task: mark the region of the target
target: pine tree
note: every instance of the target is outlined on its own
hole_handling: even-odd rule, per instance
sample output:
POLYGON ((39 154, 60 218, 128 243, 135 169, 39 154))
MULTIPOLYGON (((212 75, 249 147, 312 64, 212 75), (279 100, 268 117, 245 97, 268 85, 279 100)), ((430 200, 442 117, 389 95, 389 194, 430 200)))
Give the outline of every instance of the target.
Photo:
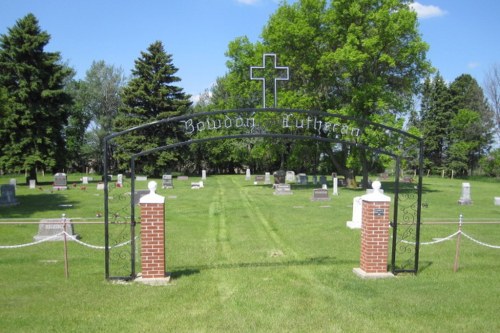
POLYGON ((449 143, 450 122, 455 117, 450 105, 450 97, 449 90, 444 80, 438 72, 431 82, 428 80, 424 85, 423 94, 421 104, 421 131, 424 139, 425 155, 427 167, 432 168, 439 168, 444 166, 445 162, 446 154, 449 143))
MULTIPOLYGON (((119 110, 115 123, 115 131, 119 131, 139 125, 179 115, 186 113, 191 105, 189 98, 182 89, 174 84, 180 81, 179 77, 175 76, 178 70, 173 64, 172 55, 166 53, 163 45, 159 40, 148 46, 147 52, 141 52, 141 57, 135 61, 135 67, 132 71, 132 78, 123 90, 122 98, 123 106, 119 110)), ((153 130, 136 132, 116 140, 118 145, 115 156, 120 162, 120 168, 126 169, 131 153, 136 153, 165 145, 177 139, 182 134, 174 127, 162 126, 153 130)), ((158 174, 168 168, 173 168, 180 156, 171 151, 164 151, 158 155, 152 156, 145 156, 138 161, 137 170, 151 174, 158 174)))
POLYGON ((71 102, 71 97, 63 90, 66 79, 72 75, 72 70, 61 63, 61 55, 57 52, 45 52, 44 49, 50 39, 50 35, 39 27, 38 21, 33 14, 29 14, 17 21, 13 27, 8 29, 8 34, 0 35, 0 84, 9 94, 9 106, 3 117, 0 130, 2 142, 0 149, 0 168, 10 171, 30 170, 30 178, 36 179, 36 170, 45 170, 56 171, 65 167, 65 156, 64 128, 68 117, 68 106, 71 102))

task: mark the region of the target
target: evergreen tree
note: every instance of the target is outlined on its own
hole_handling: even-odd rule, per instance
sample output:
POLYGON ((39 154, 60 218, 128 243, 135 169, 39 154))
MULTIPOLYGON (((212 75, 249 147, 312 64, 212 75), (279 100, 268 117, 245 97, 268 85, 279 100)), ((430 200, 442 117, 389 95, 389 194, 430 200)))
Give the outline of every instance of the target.
POLYGON ((65 144, 64 127, 67 123, 68 115, 68 106, 71 102, 71 98, 64 90, 65 79, 72 75, 72 70, 61 63, 61 55, 57 52, 47 52, 43 50, 50 40, 50 35, 40 29, 38 21, 33 14, 29 14, 17 21, 13 27, 8 29, 8 34, 0 35, 0 87, 4 87, 9 95, 9 107, 2 122, 1 137, 2 141, 0 157, 0 168, 12 171, 29 170, 31 178, 36 178, 36 170, 43 169, 53 171, 60 170, 65 167, 65 144))
POLYGON ((445 166, 446 153, 449 145, 450 123, 454 116, 451 106, 450 96, 448 87, 441 75, 438 72, 433 79, 428 79, 424 85, 421 102, 421 118, 420 130, 424 139, 424 155, 426 159, 426 167, 431 168, 441 168, 445 166))
MULTIPOLYGON (((114 131, 120 131, 136 126, 187 113, 191 105, 190 96, 185 94, 181 88, 175 85, 181 79, 175 75, 178 70, 172 63, 172 55, 166 53, 163 45, 159 40, 149 46, 146 52, 141 52, 141 57, 135 61, 135 67, 132 71, 132 77, 123 90, 122 98, 123 106, 120 108, 114 123, 114 131)), ((118 147, 115 156, 120 162, 120 169, 127 169, 129 159, 131 154, 166 145, 170 142, 177 141, 182 134, 173 126, 162 126, 153 130, 136 132, 116 140, 118 147)), ((165 151, 153 156, 143 156, 137 163, 137 170, 151 174, 158 174, 168 168, 173 168, 180 158, 178 153, 171 151, 165 151)))

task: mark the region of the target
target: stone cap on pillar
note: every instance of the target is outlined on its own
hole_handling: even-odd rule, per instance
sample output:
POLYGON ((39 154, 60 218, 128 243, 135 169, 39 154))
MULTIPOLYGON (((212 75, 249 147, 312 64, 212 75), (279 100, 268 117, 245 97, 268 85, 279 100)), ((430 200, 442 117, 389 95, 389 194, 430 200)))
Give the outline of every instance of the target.
POLYGON ((390 197, 385 195, 380 191, 381 187, 381 185, 380 181, 374 181, 372 184, 373 192, 362 196, 361 198, 363 201, 374 202, 390 202, 391 198, 390 197))
POLYGON ((165 201, 165 197, 164 197, 160 195, 156 194, 157 184, 155 181, 150 181, 148 184, 148 188, 150 191, 150 193, 141 197, 139 202, 140 204, 159 203, 163 204, 165 201))

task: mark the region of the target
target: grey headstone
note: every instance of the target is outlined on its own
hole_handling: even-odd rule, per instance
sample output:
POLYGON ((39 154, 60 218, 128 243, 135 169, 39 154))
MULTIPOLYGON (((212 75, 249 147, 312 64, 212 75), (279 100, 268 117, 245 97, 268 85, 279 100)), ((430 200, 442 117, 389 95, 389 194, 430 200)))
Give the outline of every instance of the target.
POLYGON ((172 175, 166 174, 162 176, 162 188, 165 189, 169 189, 173 188, 173 180, 172 175))
POLYGON ((290 184, 276 184, 274 188, 275 188, 274 194, 277 195, 290 195, 294 193, 291 190, 290 184))
POLYGON ((328 184, 327 183, 327 179, 325 175, 321 175, 319 179, 319 183, 322 185, 328 184))
POLYGON ((298 174, 297 179, 297 184, 302 185, 307 185, 308 183, 308 178, 306 174, 300 173, 302 174, 298 174))
POLYGON ((328 194, 328 190, 322 189, 314 189, 313 192, 313 197, 310 199, 313 201, 325 201, 330 200, 330 198, 328 194))
POLYGON ((295 172, 293 171, 287 171, 286 174, 286 182, 295 182, 296 180, 295 176, 295 172))
POLYGON ((271 184, 270 175, 270 173, 269 172, 265 172, 265 176, 264 183, 267 184, 271 184))
MULTIPOLYGON (((48 238, 56 235, 64 231, 64 226, 63 219, 42 219, 39 224, 38 235, 34 236, 34 240, 37 241, 44 240, 48 238)), ((73 224, 71 223, 71 219, 66 219, 66 232, 70 235, 76 237, 77 239, 81 238, 76 234, 74 232, 73 224)), ((50 239, 49 241, 64 241, 64 235, 58 235, 60 236, 50 239)), ((73 239, 69 237, 65 238, 69 241, 72 241, 73 239)))
POLYGON ((62 190, 67 189, 67 175, 64 173, 56 173, 54 176, 54 181, 53 188, 57 190, 62 190))
POLYGON ((15 191, 15 186, 11 184, 5 184, 0 186, 0 206, 9 206, 18 205, 19 203, 16 198, 15 191))
POLYGON ((274 175, 274 184, 284 184, 286 179, 286 175, 285 171, 281 170, 274 172, 273 177, 274 175))

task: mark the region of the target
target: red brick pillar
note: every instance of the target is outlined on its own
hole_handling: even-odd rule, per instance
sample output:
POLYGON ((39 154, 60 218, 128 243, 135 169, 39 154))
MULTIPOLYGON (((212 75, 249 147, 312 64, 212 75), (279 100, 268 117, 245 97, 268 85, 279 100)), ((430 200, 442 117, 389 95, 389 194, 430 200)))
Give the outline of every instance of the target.
POLYGON ((141 243, 142 279, 166 279, 165 258, 165 228, 164 197, 156 194, 156 182, 152 181, 148 185, 151 193, 144 196, 140 199, 141 215, 141 243))
POLYGON ((362 196, 362 216, 361 239, 361 244, 360 267, 353 269, 355 273, 364 278, 370 278, 389 277, 393 275, 387 271, 388 265, 389 233, 390 223, 389 219, 390 205, 390 197, 383 194, 380 190, 381 182, 375 181, 372 186, 373 192, 362 196))

